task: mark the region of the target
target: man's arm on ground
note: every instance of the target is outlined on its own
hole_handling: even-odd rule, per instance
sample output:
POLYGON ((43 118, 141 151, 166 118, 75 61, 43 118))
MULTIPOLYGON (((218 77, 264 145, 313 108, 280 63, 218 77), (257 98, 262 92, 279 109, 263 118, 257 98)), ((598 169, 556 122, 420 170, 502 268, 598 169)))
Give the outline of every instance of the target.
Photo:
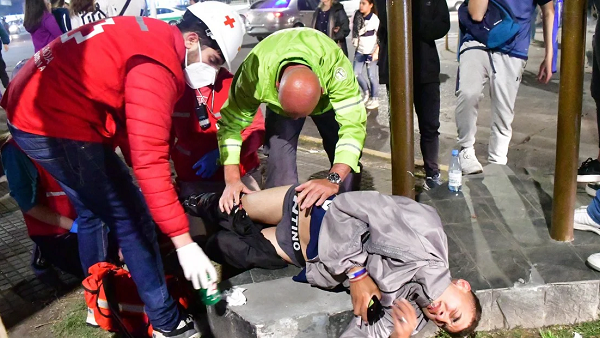
POLYGON ((488 6, 489 0, 470 0, 468 6, 468 11, 472 19, 475 21, 481 22, 483 19, 487 10, 488 6))
MULTIPOLYGON (((554 16, 555 14, 553 2, 551 1, 542 0, 537 2, 540 4, 542 10, 545 51, 545 57, 540 67, 540 71, 538 76, 538 80, 543 83, 548 83, 552 76, 553 43, 553 30, 554 16)), ((535 17, 532 22, 532 25, 535 21, 535 17)))

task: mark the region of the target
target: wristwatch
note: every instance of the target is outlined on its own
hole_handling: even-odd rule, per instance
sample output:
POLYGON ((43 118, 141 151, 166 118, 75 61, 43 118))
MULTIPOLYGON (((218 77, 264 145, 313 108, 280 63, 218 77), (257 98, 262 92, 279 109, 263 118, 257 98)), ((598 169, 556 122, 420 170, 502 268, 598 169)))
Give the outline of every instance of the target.
POLYGON ((332 183, 335 184, 339 185, 342 181, 341 178, 339 174, 334 172, 330 172, 327 177, 327 180, 332 183))

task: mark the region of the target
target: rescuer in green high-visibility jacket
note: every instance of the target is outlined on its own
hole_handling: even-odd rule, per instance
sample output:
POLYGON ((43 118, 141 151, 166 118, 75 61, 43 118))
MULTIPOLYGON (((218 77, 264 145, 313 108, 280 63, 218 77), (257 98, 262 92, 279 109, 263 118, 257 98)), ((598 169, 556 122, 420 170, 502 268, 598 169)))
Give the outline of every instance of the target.
POLYGON ((321 204, 331 195, 338 193, 342 183, 342 191, 351 190, 358 185, 360 168, 359 162, 366 135, 366 111, 361 99, 360 89, 353 72, 352 64, 333 40, 316 30, 305 28, 294 28, 280 31, 266 38, 251 51, 238 70, 233 81, 228 100, 221 109, 218 136, 221 163, 225 169, 226 188, 220 202, 221 209, 228 212, 238 203, 240 194, 251 192, 241 183, 238 168, 242 141, 241 131, 251 123, 259 105, 264 102, 267 106, 266 121, 266 140, 269 154, 266 183, 267 188, 297 183, 296 150, 299 135, 306 116, 311 116, 323 139, 323 144, 332 165, 328 178, 308 181, 297 188, 302 209, 321 204))

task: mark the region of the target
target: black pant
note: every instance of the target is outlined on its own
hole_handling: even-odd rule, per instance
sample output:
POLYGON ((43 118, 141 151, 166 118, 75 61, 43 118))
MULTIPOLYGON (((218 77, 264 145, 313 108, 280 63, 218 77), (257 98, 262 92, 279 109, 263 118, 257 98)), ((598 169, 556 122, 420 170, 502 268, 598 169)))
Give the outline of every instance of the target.
POLYGON ((76 234, 68 233, 68 234, 53 236, 32 236, 31 239, 38 247, 41 252, 42 257, 53 266, 63 271, 71 274, 80 278, 84 276, 81 265, 79 253, 77 236, 76 234))
POLYGON ((414 83, 414 104, 418 120, 419 130, 421 135, 420 142, 420 146, 423 157, 426 174, 427 177, 432 177, 439 173, 438 163, 439 143, 439 131, 440 123, 439 119, 440 111, 440 83, 426 83, 422 84, 414 83))
MULTIPOLYGON (((298 183, 297 162, 296 154, 299 136, 304 124, 306 118, 303 118, 295 120, 285 116, 279 115, 268 108, 266 109, 265 130, 265 148, 268 153, 267 172, 265 188, 270 188, 296 184, 298 183)), ((335 112, 331 110, 319 115, 311 116, 322 138, 324 149, 328 156, 331 165, 333 165, 336 145, 339 139, 339 125, 335 119, 335 112)), ((351 174, 346 177, 343 183, 340 190, 345 191, 357 190, 360 183, 360 174, 351 174)))
POLYGON ((6 64, 2 56, 2 53, 0 53, 0 80, 5 89, 7 87, 9 83, 9 77, 6 71, 6 64))

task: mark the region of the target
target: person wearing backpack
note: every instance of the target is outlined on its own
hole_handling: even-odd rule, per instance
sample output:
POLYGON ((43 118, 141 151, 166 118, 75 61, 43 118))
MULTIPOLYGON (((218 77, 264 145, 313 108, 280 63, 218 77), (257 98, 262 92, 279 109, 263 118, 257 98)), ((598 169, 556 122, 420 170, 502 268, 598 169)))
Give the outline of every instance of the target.
POLYGON ((505 165, 507 161, 508 148, 512 133, 511 125, 514 117, 514 107, 517 94, 527 60, 530 41, 530 28, 534 18, 534 9, 538 4, 541 8, 543 18, 545 57, 539 68, 538 81, 546 85, 552 77, 552 62, 553 56, 552 29, 554 17, 554 9, 552 0, 467 0, 459 10, 459 18, 462 36, 460 49, 459 72, 457 83, 457 94, 456 120, 459 143, 461 150, 459 155, 464 175, 480 173, 484 170, 476 157, 474 148, 478 107, 485 83, 489 80, 492 115, 491 132, 488 149, 488 162, 505 165))

